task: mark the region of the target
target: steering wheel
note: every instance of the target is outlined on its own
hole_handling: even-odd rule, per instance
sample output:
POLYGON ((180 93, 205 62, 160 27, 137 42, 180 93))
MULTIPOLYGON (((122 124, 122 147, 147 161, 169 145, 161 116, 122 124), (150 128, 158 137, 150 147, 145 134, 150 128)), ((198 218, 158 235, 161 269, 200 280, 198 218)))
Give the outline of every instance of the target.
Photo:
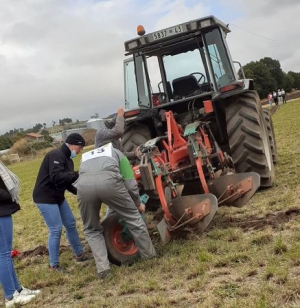
POLYGON ((200 75, 200 76, 197 80, 197 81, 200 85, 200 83, 203 78, 203 82, 201 83, 205 83, 205 80, 206 78, 204 74, 200 72, 194 72, 188 75, 200 75))

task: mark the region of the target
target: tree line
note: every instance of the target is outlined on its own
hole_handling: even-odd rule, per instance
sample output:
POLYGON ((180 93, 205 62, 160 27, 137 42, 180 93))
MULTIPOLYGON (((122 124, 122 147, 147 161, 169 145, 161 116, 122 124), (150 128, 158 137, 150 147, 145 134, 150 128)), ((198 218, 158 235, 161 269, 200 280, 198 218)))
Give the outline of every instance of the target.
MULTIPOLYGON (((13 129, 0 136, 0 150, 2 150, 9 149, 14 143, 23 138, 26 134, 33 133, 39 133, 44 136, 44 140, 47 142, 52 142, 53 140, 48 129, 46 129, 46 123, 40 124, 42 123, 38 123, 33 126, 33 127, 26 130, 22 129, 24 128, 13 129)), ((72 123, 72 119, 70 118, 62 118, 64 119, 59 119, 59 125, 63 126, 68 123, 72 123)), ((52 125, 55 126, 57 122, 53 121, 52 120, 52 125)))
POLYGON ((280 62, 269 57, 267 57, 255 62, 253 61, 245 65, 243 68, 246 78, 253 79, 255 89, 258 93, 261 99, 266 98, 269 92, 272 92, 278 89, 283 89, 287 92, 290 92, 294 89, 300 89, 300 73, 290 71, 287 73, 284 72, 281 67, 280 62))

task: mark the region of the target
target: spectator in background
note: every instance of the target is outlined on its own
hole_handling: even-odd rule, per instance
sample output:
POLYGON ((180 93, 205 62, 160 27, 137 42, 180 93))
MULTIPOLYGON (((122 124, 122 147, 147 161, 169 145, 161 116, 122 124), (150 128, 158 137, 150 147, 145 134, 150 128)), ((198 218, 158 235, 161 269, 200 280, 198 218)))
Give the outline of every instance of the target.
POLYGON ((273 98, 275 105, 278 105, 278 99, 277 92, 275 91, 273 91, 273 98))
POLYGON ((20 210, 19 199, 20 182, 18 177, 14 174, 0 161, 0 283, 3 289, 5 298, 5 308, 16 306, 14 304, 23 305, 33 300, 40 292, 40 290, 30 290, 22 286, 18 280, 11 255, 13 238, 13 225, 12 214, 20 210))
POLYGON ((49 231, 48 244, 50 263, 50 269, 58 271, 62 271, 59 264, 60 239, 63 225, 66 229, 67 238, 71 246, 77 262, 83 262, 90 258, 88 254, 84 252, 76 227, 76 220, 64 195, 66 190, 76 195, 78 190, 72 185, 78 178, 78 172, 74 172, 74 164, 72 159, 81 152, 85 144, 84 138, 79 133, 72 133, 66 139, 65 143, 58 149, 53 150, 46 154, 40 167, 33 193, 33 199, 45 221, 49 231))
POLYGON ((273 97, 271 92, 270 92, 267 97, 267 98, 269 105, 270 109, 272 106, 272 101, 273 97))
POLYGON ((281 89, 282 101, 284 105, 286 102, 286 97, 285 90, 283 89, 281 89))
POLYGON ((277 94, 278 96, 278 100, 279 104, 282 104, 282 93, 280 89, 279 88, 277 94))

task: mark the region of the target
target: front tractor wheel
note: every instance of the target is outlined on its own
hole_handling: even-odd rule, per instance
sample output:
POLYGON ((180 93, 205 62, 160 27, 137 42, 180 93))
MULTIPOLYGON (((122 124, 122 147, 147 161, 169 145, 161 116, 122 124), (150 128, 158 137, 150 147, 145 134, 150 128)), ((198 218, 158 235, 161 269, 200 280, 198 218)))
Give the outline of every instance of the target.
POLYGON ((108 255, 109 261, 117 265, 127 264, 131 264, 138 258, 139 254, 138 248, 135 243, 124 222, 115 212, 106 218, 102 223, 104 239, 105 239, 108 255))
POLYGON ((260 102, 258 94, 254 91, 248 91, 238 96, 238 98, 227 104, 225 108, 226 112, 227 131, 229 140, 230 151, 236 172, 240 173, 253 171, 259 174, 261 178, 261 187, 267 188, 273 185, 275 178, 275 170, 272 156, 272 152, 268 130, 264 114, 260 102))

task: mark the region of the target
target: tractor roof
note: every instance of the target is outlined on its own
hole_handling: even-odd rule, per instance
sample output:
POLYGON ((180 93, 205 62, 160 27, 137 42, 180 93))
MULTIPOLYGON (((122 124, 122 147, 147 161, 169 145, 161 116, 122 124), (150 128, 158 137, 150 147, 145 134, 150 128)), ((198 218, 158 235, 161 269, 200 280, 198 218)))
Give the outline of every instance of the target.
POLYGON ((155 46, 160 46, 164 43, 171 41, 175 39, 180 40, 180 38, 196 32, 205 29, 218 26, 226 33, 231 32, 227 25, 215 17, 213 15, 193 20, 170 27, 137 37, 133 39, 129 40, 124 43, 127 54, 132 54, 132 53, 144 50, 151 46, 151 49, 155 48, 155 46))

